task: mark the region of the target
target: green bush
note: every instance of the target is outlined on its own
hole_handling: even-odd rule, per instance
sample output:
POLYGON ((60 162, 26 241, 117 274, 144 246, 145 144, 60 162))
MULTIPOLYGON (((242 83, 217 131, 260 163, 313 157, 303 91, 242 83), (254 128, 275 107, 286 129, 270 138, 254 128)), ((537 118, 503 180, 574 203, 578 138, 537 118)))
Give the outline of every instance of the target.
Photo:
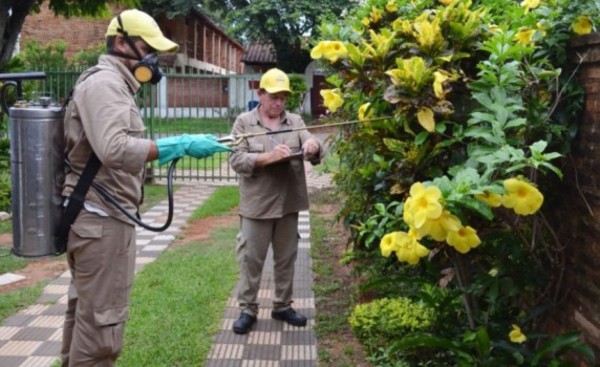
POLYGON ((376 347, 379 341, 387 341, 404 337, 416 331, 425 331, 434 323, 435 319, 434 309, 413 301, 405 297, 399 297, 397 298, 383 298, 368 303, 357 305, 349 318, 349 322, 354 335, 369 349, 376 347))
POLYGON ((299 75, 291 74, 289 76, 291 93, 286 102, 286 106, 289 111, 297 111, 301 106, 306 92, 308 88, 305 81, 303 76, 299 75))
POLYGON ((101 44, 91 45, 83 50, 79 50, 72 58, 70 62, 71 67, 79 67, 84 68, 89 67, 95 65, 98 61, 99 57, 106 52, 106 45, 103 43, 99 43, 101 44))
MULTIPOLYGON (((543 350, 535 340, 548 309, 560 309, 557 300, 565 299, 569 292, 562 275, 565 265, 554 260, 568 255, 568 246, 559 242, 544 214, 555 212, 551 199, 575 133, 583 103, 583 89, 577 83, 579 65, 567 62, 568 40, 597 30, 598 0, 535 0, 366 0, 338 21, 320 25, 319 39, 312 39, 311 57, 319 62, 330 88, 321 90, 324 105, 331 113, 330 118, 361 121, 345 128, 331 148, 341 161, 333 179, 340 197, 340 217, 351 231, 351 252, 348 256, 370 293, 382 298, 400 294, 414 300, 419 296, 415 281, 428 281, 462 303, 450 310, 443 303, 429 304, 436 309, 436 323, 428 335, 403 342, 402 346, 423 348, 425 340, 440 353, 441 365, 505 365, 533 365, 524 362, 526 353, 543 350), (481 349, 464 348, 464 334, 481 342, 481 349), (494 361, 512 361, 506 364, 488 364, 490 352, 494 361), (516 328, 522 328, 522 338, 514 338, 516 328), (474 337, 464 331, 483 330, 474 337), (391 269, 394 263, 402 272, 391 269), (382 256, 391 261, 377 261, 382 256)), ((411 353, 418 360, 413 366, 431 362, 434 353, 411 353)), ((394 352, 388 344, 382 344, 380 357, 394 352)), ((559 358, 568 362, 568 354, 559 358)))

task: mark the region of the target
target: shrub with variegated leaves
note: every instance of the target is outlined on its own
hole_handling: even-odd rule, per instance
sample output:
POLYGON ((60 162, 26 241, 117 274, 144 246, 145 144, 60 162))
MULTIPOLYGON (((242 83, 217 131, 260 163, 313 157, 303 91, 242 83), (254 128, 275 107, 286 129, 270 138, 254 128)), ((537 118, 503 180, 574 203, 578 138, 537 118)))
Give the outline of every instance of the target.
MULTIPOLYGON (((600 8, 596 0, 569 1, 565 0, 369 0, 340 22, 321 25, 322 39, 314 41, 311 54, 329 73, 329 87, 321 92, 325 105, 337 118, 360 121, 344 130, 333 150, 340 156, 340 168, 334 178, 344 203, 340 215, 353 231, 352 259, 373 262, 373 252, 397 260, 413 270, 397 270, 401 274, 420 272, 428 280, 461 290, 466 312, 457 314, 456 322, 467 322, 470 328, 488 327, 493 336, 504 340, 512 324, 522 324, 522 315, 534 305, 549 302, 548 289, 558 292, 561 286, 555 260, 564 249, 556 243, 541 213, 545 203, 544 190, 550 181, 563 177, 556 160, 567 153, 582 105, 581 88, 574 83, 578 65, 566 61, 568 39, 594 31, 600 8), (401 217, 389 221, 389 213, 381 213, 381 208, 396 207, 400 201, 401 217), (490 268, 500 272, 501 276, 490 276, 490 268), (372 218, 386 218, 379 223, 372 218), (375 231, 382 236, 367 235, 375 231)), ((384 266, 379 276, 389 277, 390 266, 384 266)))

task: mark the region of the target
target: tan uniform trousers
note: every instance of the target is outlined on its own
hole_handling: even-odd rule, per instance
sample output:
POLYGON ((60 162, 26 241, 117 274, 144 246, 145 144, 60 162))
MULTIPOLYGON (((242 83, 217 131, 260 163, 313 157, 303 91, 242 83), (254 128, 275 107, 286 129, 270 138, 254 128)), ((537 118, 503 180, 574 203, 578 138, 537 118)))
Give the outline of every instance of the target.
POLYGON ((292 213, 277 219, 255 219, 240 217, 240 232, 238 239, 237 254, 241 272, 240 277, 238 296, 241 311, 256 317, 258 313, 258 305, 257 296, 260 286, 262 271, 270 244, 273 251, 274 273, 275 293, 273 301, 273 310, 277 312, 289 308, 292 302, 294 271, 298 247, 298 213, 292 213))
POLYGON ((135 237, 135 227, 110 217, 104 217, 82 210, 71 228, 68 240, 67 258, 72 276, 63 334, 63 345, 61 353, 63 367, 113 367, 122 347, 124 328, 129 313, 129 297, 134 275, 136 246, 135 237))

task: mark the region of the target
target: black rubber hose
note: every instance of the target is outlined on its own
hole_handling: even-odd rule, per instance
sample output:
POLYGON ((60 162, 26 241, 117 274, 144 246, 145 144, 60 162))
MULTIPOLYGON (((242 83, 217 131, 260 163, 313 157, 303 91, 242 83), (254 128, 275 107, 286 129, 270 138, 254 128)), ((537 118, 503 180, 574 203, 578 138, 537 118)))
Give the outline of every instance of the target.
POLYGON ((137 217, 129 212, 124 208, 109 194, 107 189, 96 183, 92 182, 91 186, 106 200, 112 204, 131 220, 145 229, 156 232, 161 232, 167 229, 171 225, 173 214, 173 175, 174 169, 179 158, 172 161, 168 169, 167 178, 168 206, 168 215, 166 223, 160 227, 153 227, 143 222, 137 217))

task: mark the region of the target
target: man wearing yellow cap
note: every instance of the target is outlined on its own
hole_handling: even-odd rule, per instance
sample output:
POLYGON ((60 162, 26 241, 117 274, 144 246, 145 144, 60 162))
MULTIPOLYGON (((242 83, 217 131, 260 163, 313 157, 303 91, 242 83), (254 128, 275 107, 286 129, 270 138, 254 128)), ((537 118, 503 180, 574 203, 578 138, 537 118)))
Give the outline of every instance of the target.
POLYGON ((241 271, 239 284, 238 299, 241 311, 240 317, 233 325, 233 332, 240 334, 247 334, 257 320, 259 304, 258 293, 262 271, 269 245, 273 251, 275 290, 271 318, 299 327, 307 325, 307 318, 292 308, 294 270, 298 247, 298 212, 309 208, 303 158, 317 164, 322 154, 321 143, 306 130, 301 130, 306 126, 299 115, 285 111, 285 103, 290 91, 288 75, 278 69, 271 69, 261 76, 258 94, 259 104, 256 108, 237 117, 233 129, 233 135, 259 134, 242 141, 230 158, 233 169, 240 175, 240 233, 238 237, 237 253, 241 271))
POLYGON ((73 202, 81 202, 81 209, 76 210, 77 217, 70 227, 67 242, 67 258, 72 276, 63 333, 62 366, 90 367, 95 366, 113 366, 121 350, 125 323, 129 313, 129 298, 135 269, 136 236, 135 226, 131 219, 109 203, 92 188, 82 195, 75 188, 91 157, 95 155, 101 164, 93 180, 107 191, 117 203, 132 215, 136 215, 143 198, 142 191, 146 162, 157 159, 162 164, 185 155, 201 158, 230 149, 218 143, 213 135, 183 135, 155 140, 143 139, 145 127, 135 100, 135 94, 140 88, 140 83, 158 83, 162 77, 157 58, 157 52, 177 52, 178 45, 165 37, 152 17, 136 9, 123 11, 110 22, 106 35, 108 54, 100 57, 97 65, 83 72, 77 82, 68 105, 64 120, 66 147, 65 152, 69 165, 63 190, 67 211, 73 202))

